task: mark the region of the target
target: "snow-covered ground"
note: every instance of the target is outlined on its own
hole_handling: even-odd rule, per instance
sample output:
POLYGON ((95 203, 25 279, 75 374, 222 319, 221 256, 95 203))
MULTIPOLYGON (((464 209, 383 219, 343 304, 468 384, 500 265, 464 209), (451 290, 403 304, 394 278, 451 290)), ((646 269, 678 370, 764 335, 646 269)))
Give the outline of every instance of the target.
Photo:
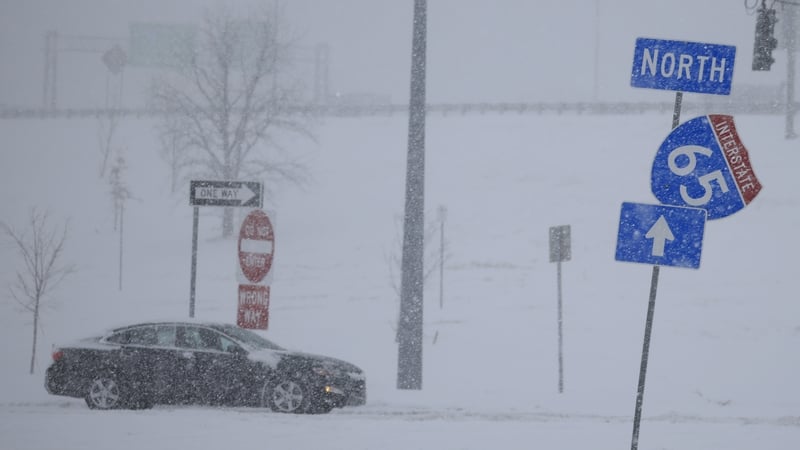
MULTIPOLYGON (((427 130, 426 219, 434 224, 439 206, 447 207, 443 308, 439 306, 439 274, 435 271, 426 286, 423 390, 396 390, 397 350, 393 325, 399 309, 391 257, 398 254, 404 188, 407 123, 406 116, 326 119, 318 127, 318 142, 298 141, 292 144, 306 159, 313 181, 304 189, 281 186, 265 201, 276 222, 276 254, 268 336, 284 346, 346 359, 366 369, 368 405, 319 416, 288 416, 255 409, 157 408, 146 411, 91 412, 80 400, 49 396, 41 385, 51 346, 116 325, 150 318, 188 317, 192 211, 186 186, 171 194, 167 168, 159 157, 151 120, 124 120, 116 138, 129 164, 128 183, 135 198, 127 204, 124 225, 122 291, 119 287, 119 233, 114 231, 108 182, 98 177, 99 156, 96 119, 0 121, 5 150, 0 153, 0 220, 23 228, 31 206, 48 211, 54 223, 69 218, 70 233, 64 258, 79 269, 57 289, 44 312, 35 375, 28 375, 32 318, 4 294, 0 307, 0 449, 340 448, 344 449, 627 448, 630 440, 652 267, 613 260, 621 202, 657 203, 650 191, 650 165, 672 122, 669 114, 634 116, 528 115, 429 116, 427 130), (572 230, 572 260, 563 264, 565 393, 558 394, 556 265, 548 261, 548 227, 569 224, 572 230)), ((661 268, 640 440, 642 449, 794 450, 800 442, 800 311, 795 292, 800 220, 800 154, 796 141, 783 140, 783 117, 742 115, 735 122, 764 189, 751 205, 730 217, 707 223, 700 270, 661 268)), ((236 240, 220 238, 219 210, 201 209, 197 293, 197 318, 236 321, 236 240)), ((0 282, 5 293, 19 262, 12 244, 0 242, 0 282)), ((439 247, 438 234, 433 234, 431 251, 439 247)))

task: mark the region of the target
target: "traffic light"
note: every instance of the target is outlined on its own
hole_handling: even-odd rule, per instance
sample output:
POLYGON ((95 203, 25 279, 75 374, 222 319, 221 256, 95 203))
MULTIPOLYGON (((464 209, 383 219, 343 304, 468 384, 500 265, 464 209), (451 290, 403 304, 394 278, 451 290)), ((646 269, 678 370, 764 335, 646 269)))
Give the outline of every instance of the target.
POLYGON ((769 71, 775 60, 772 56, 772 51, 777 47, 777 41, 774 35, 774 29, 777 21, 775 9, 767 9, 762 2, 762 6, 757 10, 757 14, 753 60, 752 65, 752 70, 757 71, 769 71))

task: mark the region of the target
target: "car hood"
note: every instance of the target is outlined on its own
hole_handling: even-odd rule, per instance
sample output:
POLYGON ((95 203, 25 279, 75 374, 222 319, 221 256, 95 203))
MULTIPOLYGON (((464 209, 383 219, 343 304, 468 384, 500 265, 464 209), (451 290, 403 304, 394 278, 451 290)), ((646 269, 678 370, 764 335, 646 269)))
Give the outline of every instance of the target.
POLYGON ((250 359, 263 363, 272 368, 278 368, 280 364, 291 365, 314 366, 318 366, 347 373, 351 376, 359 377, 363 372, 359 367, 351 363, 332 357, 302 352, 286 350, 265 350, 252 351, 249 355, 250 359))
POLYGON ((287 354, 289 358, 295 358, 318 363, 326 367, 332 367, 346 372, 361 373, 362 371, 359 367, 349 362, 332 357, 308 353, 288 351, 287 354))

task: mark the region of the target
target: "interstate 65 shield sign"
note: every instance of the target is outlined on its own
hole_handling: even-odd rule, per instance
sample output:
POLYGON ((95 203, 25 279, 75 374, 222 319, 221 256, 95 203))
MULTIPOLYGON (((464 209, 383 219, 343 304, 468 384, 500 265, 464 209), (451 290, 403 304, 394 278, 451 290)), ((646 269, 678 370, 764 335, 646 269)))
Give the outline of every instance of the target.
POLYGON ((753 171, 749 156, 736 130, 732 115, 709 115, 694 118, 675 128, 662 143, 655 157, 652 169, 651 188, 654 195, 663 204, 707 209, 709 220, 726 217, 742 209, 756 197, 762 187, 753 171))

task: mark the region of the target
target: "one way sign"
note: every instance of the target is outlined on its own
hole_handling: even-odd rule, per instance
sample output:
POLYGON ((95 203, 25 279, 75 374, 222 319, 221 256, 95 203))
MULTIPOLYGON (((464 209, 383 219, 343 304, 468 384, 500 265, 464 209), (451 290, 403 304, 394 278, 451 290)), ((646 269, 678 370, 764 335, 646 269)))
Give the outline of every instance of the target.
POLYGON ((193 206, 215 206, 238 207, 249 207, 258 208, 262 207, 263 188, 260 182, 240 181, 204 181, 192 180, 190 183, 190 204, 193 206))
POLYGON ((704 231, 707 214, 705 209, 658 205, 622 203, 615 260, 622 261, 699 269, 704 231))

